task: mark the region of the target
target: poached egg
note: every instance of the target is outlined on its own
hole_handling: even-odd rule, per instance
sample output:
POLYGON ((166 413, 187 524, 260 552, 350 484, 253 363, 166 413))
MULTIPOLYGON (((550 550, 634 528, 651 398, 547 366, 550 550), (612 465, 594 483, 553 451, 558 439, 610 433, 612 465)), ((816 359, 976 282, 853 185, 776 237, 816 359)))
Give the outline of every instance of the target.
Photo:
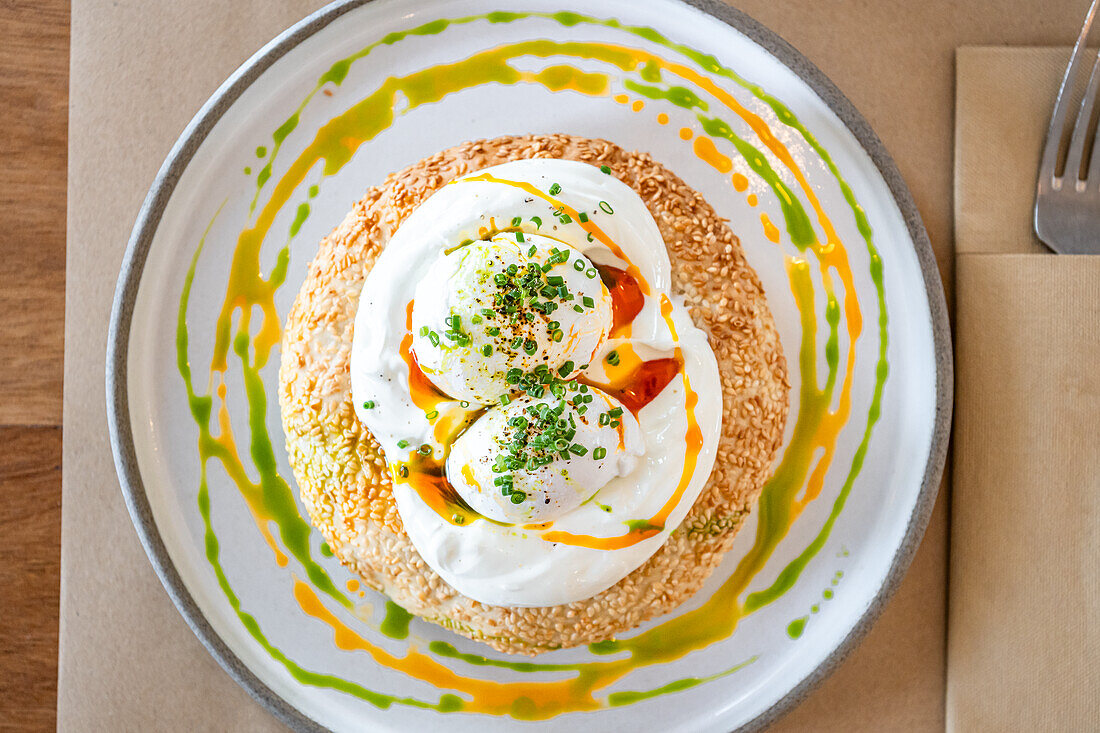
POLYGON ((613 309, 610 296, 591 260, 569 245, 543 235, 524 232, 517 217, 510 221, 515 229, 493 235, 489 240, 476 240, 440 253, 416 286, 412 316, 413 350, 422 369, 439 389, 455 399, 491 405, 513 388, 508 376, 543 366, 568 379, 588 365, 610 328, 613 309))

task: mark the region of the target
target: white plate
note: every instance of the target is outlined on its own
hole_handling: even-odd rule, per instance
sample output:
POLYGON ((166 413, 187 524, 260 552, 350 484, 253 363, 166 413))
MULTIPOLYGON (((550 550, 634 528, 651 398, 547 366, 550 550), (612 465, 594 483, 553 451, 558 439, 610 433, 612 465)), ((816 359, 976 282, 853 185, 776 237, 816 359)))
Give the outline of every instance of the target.
MULTIPOLYGON (((203 643, 234 678, 283 720, 298 728, 412 730, 439 723, 453 730, 482 730, 516 723, 507 715, 428 710, 400 703, 378 707, 362 689, 435 703, 447 692, 335 642, 331 626, 304 613, 293 591, 311 588, 307 568, 328 573, 336 592, 317 594, 330 615, 372 644, 402 659, 412 647, 462 676, 511 683, 559 679, 571 672, 526 672, 441 657, 426 648, 434 640, 496 661, 507 657, 416 619, 404 641, 382 636, 383 597, 343 590, 350 574, 322 551, 318 532, 306 534, 284 567, 275 558, 289 549, 273 524, 255 521, 244 496, 217 458, 206 461, 208 494, 200 498, 199 433, 177 365, 177 316, 191 259, 204 240, 186 310, 187 356, 198 393, 207 393, 216 319, 221 310, 238 235, 264 207, 321 128, 393 78, 464 59, 493 47, 539 39, 578 44, 555 47, 551 58, 522 55, 512 65, 527 72, 565 63, 609 78, 609 93, 585 94, 528 83, 484 83, 428 101, 399 93, 393 122, 357 145, 340 135, 351 157, 345 165, 313 166, 276 215, 258 264, 268 274, 289 241, 287 281, 273 295, 278 320, 286 314, 317 245, 369 186, 422 157, 468 139, 555 131, 609 139, 624 147, 648 151, 698 189, 732 225, 766 288, 792 370, 792 407, 784 456, 793 461, 792 432, 804 407, 798 356, 803 332, 784 261, 805 255, 793 244, 776 194, 726 139, 716 147, 750 183, 738 192, 720 157, 708 164, 678 132, 688 127, 694 140, 706 138, 699 115, 726 119, 734 133, 757 150, 799 200, 820 240, 825 236, 806 192, 816 196, 850 259, 852 293, 845 292, 839 270, 830 270, 838 298, 854 295, 864 316, 850 380, 851 405, 817 499, 809 502, 748 586, 748 593, 769 587, 819 537, 820 546, 798 572, 787 570, 792 587, 742 619, 734 634, 667 662, 645 665, 593 694, 597 711, 561 713, 529 726, 561 731, 594 723, 598 730, 626 730, 642 722, 666 731, 765 726, 807 694, 859 640, 904 572, 926 524, 942 468, 951 400, 951 362, 942 291, 928 242, 910 197, 883 147, 848 101, 813 66, 775 35, 722 3, 612 0, 597 4, 535 0, 524 7, 547 15, 483 18, 496 7, 482 0, 354 1, 330 5, 282 34, 239 69, 200 111, 166 160, 135 226, 117 290, 108 357, 108 402, 116 463, 135 525, 169 593, 203 643), (707 104, 706 113, 643 96, 637 85, 655 83, 598 59, 578 59, 597 44, 629 46, 670 62, 656 86, 690 86, 707 104), (882 264, 886 322, 872 275, 872 256, 839 180, 866 214, 882 264), (654 690, 686 678, 697 680, 752 660, 734 673, 624 705, 608 706, 609 693, 654 690), (871 420, 884 334, 888 367, 878 423, 871 420), (348 66, 333 65, 390 34, 416 28, 422 31, 383 43, 348 66), (298 109, 298 122, 274 153, 273 132, 298 109), (809 134, 798 130, 753 84, 784 104, 809 134), (804 188, 777 154, 785 148, 806 179, 804 188), (347 76, 309 96, 330 67, 347 76), (302 203, 311 208, 296 237, 287 234, 302 203), (775 136, 774 150, 750 122, 755 113, 775 136), (564 7, 618 24, 554 14, 564 7), (211 524, 208 536, 199 502, 207 497, 211 524), (273 554, 260 529, 275 531, 273 554), (762 211, 779 227, 770 231, 761 222, 762 211), (442 18, 466 18, 465 22, 427 25, 442 18), (273 175, 256 188, 268 162, 273 175), (660 37, 625 27, 656 28, 660 37)), ((262 383, 251 404, 261 410, 250 430, 240 361, 230 349, 226 407, 247 476, 259 481, 249 439, 269 432, 276 469, 297 496, 286 460, 276 400, 278 347, 258 373, 262 383)), ((759 530, 755 510, 725 561, 701 592, 672 617, 704 604, 747 554, 759 530)), ((810 255, 819 337, 811 360, 824 375, 825 296, 821 276, 810 255)), ((567 665, 608 661, 584 648, 548 653, 536 661, 567 665)), ((840 374, 831 406, 838 409, 850 339, 845 335, 852 309, 844 306, 839 331, 840 374)), ((292 524, 305 510, 288 504, 292 524)))

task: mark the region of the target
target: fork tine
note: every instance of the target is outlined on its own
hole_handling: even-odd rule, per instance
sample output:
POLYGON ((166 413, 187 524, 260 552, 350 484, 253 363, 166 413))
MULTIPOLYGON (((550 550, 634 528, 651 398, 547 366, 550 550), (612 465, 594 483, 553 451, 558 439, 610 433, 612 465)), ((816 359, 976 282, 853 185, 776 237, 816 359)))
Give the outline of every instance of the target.
MULTIPOLYGON (((1091 71, 1086 91, 1083 97, 1073 130, 1069 148, 1066 155, 1064 178, 1076 182, 1085 176, 1081 175, 1085 147, 1091 129, 1091 125, 1098 89, 1100 85, 1100 54, 1091 71)), ((1091 171, 1091 166, 1085 172, 1091 171)))
MULTIPOLYGON (((1087 176, 1087 184, 1096 188, 1096 184, 1100 179, 1100 124, 1094 132, 1092 144, 1092 149, 1087 176)), ((1100 75, 1100 55, 1098 55, 1098 59, 1093 73, 1095 77, 1100 75)), ((1094 89, 1094 96, 1100 93, 1094 89)), ((1100 81, 1097 81, 1096 86, 1100 87, 1100 81)))
POLYGON ((1078 76, 1086 54, 1086 45, 1092 22, 1100 5, 1100 0, 1093 0, 1088 11, 1081 33, 1076 43, 1059 92, 1052 117, 1040 165, 1040 180, 1054 182, 1059 178, 1057 167, 1068 112, 1073 94, 1073 82, 1078 76))

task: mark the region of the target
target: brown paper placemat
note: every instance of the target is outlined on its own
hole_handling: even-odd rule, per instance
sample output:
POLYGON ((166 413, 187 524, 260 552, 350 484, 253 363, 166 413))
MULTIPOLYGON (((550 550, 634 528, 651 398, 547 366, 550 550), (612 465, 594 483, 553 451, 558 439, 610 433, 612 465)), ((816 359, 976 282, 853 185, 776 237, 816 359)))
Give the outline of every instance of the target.
POLYGON ((233 69, 285 27, 322 4, 322 0, 239 0, 201 3, 151 2, 127 4, 104 0, 74 0, 72 9, 63 474, 61 615, 59 648, 58 727, 72 731, 279 730, 283 727, 222 672, 184 623, 154 574, 128 517, 112 462, 105 415, 104 372, 107 328, 113 292, 125 246, 142 200, 166 154, 193 114, 233 69))
POLYGON ((1039 157, 1054 100, 1069 54, 1068 49, 965 48, 958 53, 957 106, 956 423, 952 510, 948 653, 947 726, 950 731, 1095 730, 1100 726, 1100 257, 1048 254, 1031 232, 1031 215, 1039 157))
MULTIPOLYGON (((147 188, 180 130, 220 82, 267 40, 320 5, 324 0, 257 0, 118 3, 113 0, 73 0, 65 385, 59 727, 66 730, 278 730, 279 725, 218 668, 177 614, 146 559, 125 510, 110 456, 103 394, 106 335, 112 293, 128 235, 147 188)), ((902 38, 891 32, 899 17, 895 10, 871 8, 859 0, 844 0, 845 9, 829 4, 779 5, 766 0, 751 0, 737 5, 795 41, 851 94, 886 140, 905 175, 916 175, 918 202, 929 204, 925 215, 941 258, 949 251, 946 231, 949 147, 942 142, 949 126, 949 17, 932 24, 921 13, 910 24, 918 31, 902 38), (942 61, 915 74, 909 60, 923 57, 938 42, 942 61), (939 135, 909 135, 915 115, 939 129, 939 135), (854 32, 869 34, 866 44, 834 43, 854 32), (875 75, 865 75, 868 56, 877 60, 875 75), (920 90, 921 105, 898 91, 920 90), (929 160, 937 161, 929 183, 929 160)), ((942 730, 945 519, 941 500, 909 574, 867 639, 820 689, 776 727, 781 730, 942 730)))

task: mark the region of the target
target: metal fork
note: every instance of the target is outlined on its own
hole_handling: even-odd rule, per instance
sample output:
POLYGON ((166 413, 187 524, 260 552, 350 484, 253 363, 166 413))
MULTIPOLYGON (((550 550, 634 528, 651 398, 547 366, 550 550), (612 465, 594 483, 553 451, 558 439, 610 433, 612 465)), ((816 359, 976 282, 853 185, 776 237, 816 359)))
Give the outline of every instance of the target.
POLYGON ((1034 216, 1035 231, 1040 240, 1058 254, 1100 254, 1100 140, 1097 135, 1094 117, 1099 113, 1097 98, 1100 87, 1100 55, 1093 65, 1085 93, 1078 110, 1067 150, 1064 145, 1067 118, 1077 80, 1086 62, 1086 44, 1092 23, 1100 7, 1100 0, 1093 0, 1063 79, 1052 117, 1040 165, 1034 216))

